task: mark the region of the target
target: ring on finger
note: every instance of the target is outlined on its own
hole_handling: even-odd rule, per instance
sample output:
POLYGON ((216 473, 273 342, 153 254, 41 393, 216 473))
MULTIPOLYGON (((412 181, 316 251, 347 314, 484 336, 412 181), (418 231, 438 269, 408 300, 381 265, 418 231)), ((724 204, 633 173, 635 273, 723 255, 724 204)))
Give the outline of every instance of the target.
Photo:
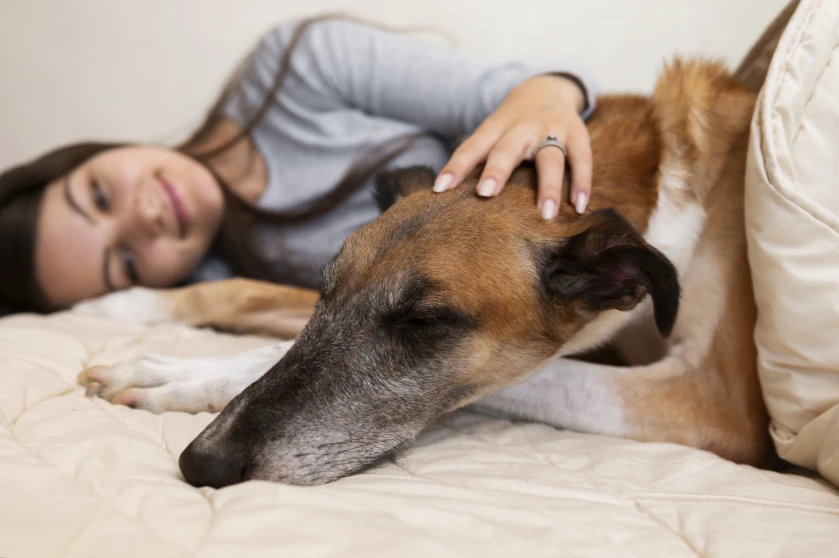
POLYGON ((549 134, 537 147, 536 151, 537 153, 542 149, 548 147, 554 147, 558 148, 562 151, 563 155, 567 160, 567 156, 568 157, 566 148, 563 142, 562 142, 553 134, 549 134))

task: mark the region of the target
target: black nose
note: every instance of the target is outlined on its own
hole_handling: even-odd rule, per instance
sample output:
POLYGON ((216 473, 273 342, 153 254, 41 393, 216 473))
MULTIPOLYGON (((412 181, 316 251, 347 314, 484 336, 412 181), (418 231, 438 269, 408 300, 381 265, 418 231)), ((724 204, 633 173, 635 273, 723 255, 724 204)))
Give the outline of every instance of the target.
POLYGON ((233 451, 215 450, 209 452, 196 449, 193 441, 179 457, 179 466, 187 482, 196 487, 205 486, 220 488, 238 483, 243 480, 245 469, 245 462, 241 453, 233 451))

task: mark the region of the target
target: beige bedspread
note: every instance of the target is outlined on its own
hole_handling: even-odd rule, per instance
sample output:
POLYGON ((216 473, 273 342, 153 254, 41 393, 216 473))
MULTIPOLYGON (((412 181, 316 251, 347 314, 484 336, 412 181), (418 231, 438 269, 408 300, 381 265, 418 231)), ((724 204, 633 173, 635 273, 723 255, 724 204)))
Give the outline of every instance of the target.
POLYGON ((823 481, 735 465, 704 452, 669 444, 647 444, 556 430, 539 424, 515 424, 462 410, 423 435, 415 447, 386 467, 320 487, 298 487, 254 481, 220 490, 192 488, 180 478, 176 460, 182 448, 211 420, 212 415, 152 414, 86 398, 74 378, 87 364, 115 362, 145 352, 179 355, 219 354, 250 348, 267 341, 168 325, 148 328, 65 314, 50 317, 14 316, 0 320, 0 556, 6 558, 109 557, 416 556, 635 556, 836 557, 839 538, 839 493, 823 481))

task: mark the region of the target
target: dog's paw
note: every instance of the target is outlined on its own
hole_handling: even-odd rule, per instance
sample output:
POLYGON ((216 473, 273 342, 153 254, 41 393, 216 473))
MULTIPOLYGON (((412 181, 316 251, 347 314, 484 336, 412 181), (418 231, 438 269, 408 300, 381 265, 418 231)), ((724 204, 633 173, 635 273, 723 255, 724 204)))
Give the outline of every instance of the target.
POLYGON ((98 298, 78 303, 70 309, 73 313, 113 319, 138 324, 148 325, 173 321, 165 291, 140 287, 133 287, 128 289, 107 294, 98 298))
POLYGON ((205 359, 184 359, 145 355, 110 366, 97 366, 86 369, 78 377, 79 383, 85 386, 87 395, 100 397, 113 403, 158 413, 173 411, 195 413, 204 411, 218 412, 243 388, 226 387, 219 377, 201 377, 200 362, 205 359))
POLYGON ((282 342, 231 356, 222 357, 178 358, 153 355, 145 355, 110 366, 94 366, 83 371, 78 377, 78 382, 86 387, 87 395, 100 397, 114 403, 158 413, 170 411, 179 411, 192 413, 221 411, 227 403, 273 366, 292 346, 293 342, 282 342))

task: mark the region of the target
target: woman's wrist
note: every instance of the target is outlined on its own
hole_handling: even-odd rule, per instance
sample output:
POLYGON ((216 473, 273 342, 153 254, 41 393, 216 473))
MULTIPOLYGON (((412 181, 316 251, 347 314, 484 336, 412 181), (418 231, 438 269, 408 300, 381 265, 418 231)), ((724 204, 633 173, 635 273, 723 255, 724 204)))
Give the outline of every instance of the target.
POLYGON ((553 74, 543 74, 532 78, 527 81, 533 81, 541 87, 549 88, 552 92, 573 106, 578 114, 582 114, 587 106, 587 93, 581 82, 577 79, 567 74, 557 73, 553 74))

